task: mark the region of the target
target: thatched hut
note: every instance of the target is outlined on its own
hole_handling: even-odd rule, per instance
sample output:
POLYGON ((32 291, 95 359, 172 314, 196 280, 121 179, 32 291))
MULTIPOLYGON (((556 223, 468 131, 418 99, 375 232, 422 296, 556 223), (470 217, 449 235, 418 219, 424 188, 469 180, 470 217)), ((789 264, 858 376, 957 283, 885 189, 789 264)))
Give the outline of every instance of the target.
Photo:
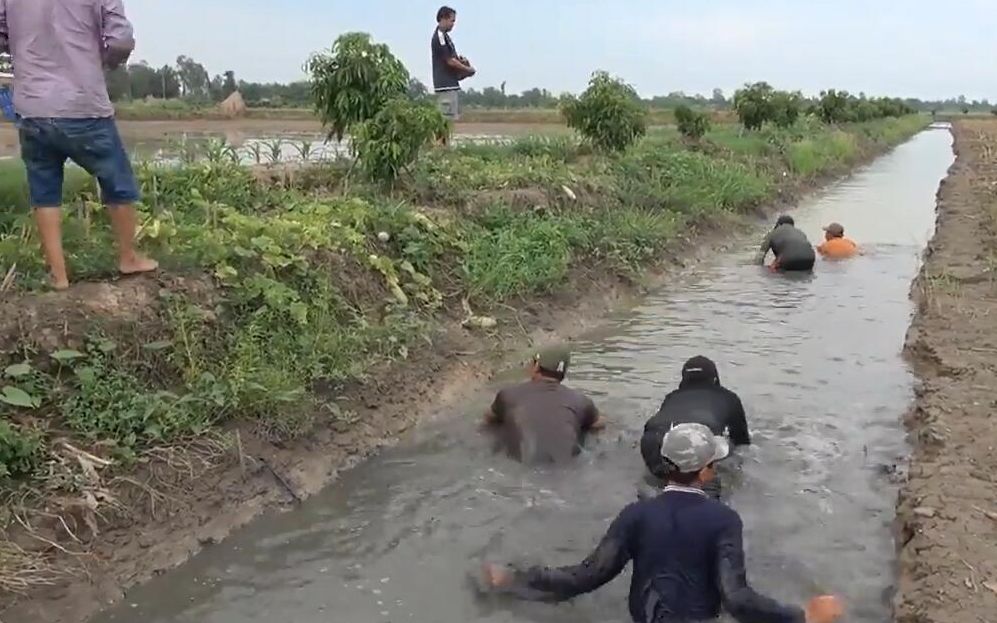
POLYGON ((247 106, 240 92, 236 91, 219 104, 220 111, 230 118, 244 116, 247 111, 247 106))

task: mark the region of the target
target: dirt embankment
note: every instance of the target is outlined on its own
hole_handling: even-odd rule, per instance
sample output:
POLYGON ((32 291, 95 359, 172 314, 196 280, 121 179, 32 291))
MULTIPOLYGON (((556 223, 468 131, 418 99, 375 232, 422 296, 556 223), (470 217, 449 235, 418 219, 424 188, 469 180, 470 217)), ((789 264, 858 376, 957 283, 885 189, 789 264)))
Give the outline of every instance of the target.
POLYGON ((912 292, 918 309, 907 338, 907 351, 921 382, 915 405, 907 422, 915 446, 908 480, 901 493, 898 517, 901 574, 896 604, 896 619, 901 623, 976 623, 997 621, 997 173, 997 121, 965 121, 954 124, 957 159, 938 194, 937 231, 927 250, 925 264, 912 292))

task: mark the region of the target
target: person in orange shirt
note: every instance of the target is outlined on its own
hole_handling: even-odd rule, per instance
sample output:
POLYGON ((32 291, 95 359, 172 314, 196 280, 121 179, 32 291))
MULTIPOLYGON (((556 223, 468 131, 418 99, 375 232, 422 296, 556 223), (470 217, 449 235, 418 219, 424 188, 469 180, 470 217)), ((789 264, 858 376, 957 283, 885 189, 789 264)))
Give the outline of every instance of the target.
POLYGON ((825 232, 825 241, 817 247, 817 251, 826 259, 844 259, 852 257, 859 253, 858 245, 850 239, 844 237, 844 229, 842 225, 838 223, 832 223, 823 228, 825 232))

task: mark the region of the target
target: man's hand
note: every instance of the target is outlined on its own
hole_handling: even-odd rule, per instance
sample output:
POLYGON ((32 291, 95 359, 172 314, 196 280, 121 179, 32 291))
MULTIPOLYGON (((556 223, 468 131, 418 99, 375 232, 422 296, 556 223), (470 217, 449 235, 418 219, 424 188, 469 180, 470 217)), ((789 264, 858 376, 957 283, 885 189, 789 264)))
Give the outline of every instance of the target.
POLYGON ((510 587, 514 579, 514 575, 511 569, 505 566, 485 562, 482 566, 482 577, 485 586, 490 589, 498 589, 510 587))
POLYGON ((840 618, 844 612, 843 602, 837 596, 827 595, 815 597, 809 601, 805 609, 807 623, 832 623, 840 618))

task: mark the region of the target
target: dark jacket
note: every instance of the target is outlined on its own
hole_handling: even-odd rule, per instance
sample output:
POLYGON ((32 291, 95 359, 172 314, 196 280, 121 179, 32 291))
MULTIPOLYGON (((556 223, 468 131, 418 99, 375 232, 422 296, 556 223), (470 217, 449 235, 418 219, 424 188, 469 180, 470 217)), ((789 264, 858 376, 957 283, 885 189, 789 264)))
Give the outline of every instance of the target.
POLYGON ((683 423, 699 423, 707 426, 717 435, 729 434, 730 440, 734 445, 748 445, 751 441, 743 405, 737 394, 712 379, 698 379, 689 381, 683 381, 679 388, 666 396, 657 413, 646 422, 641 442, 641 453, 648 468, 655 476, 663 477, 663 462, 660 452, 663 437, 672 426, 683 423))
POLYGON ((760 253, 763 260, 769 249, 782 262, 786 262, 815 259, 815 250, 805 234, 793 225, 787 224, 777 225, 765 238, 760 248, 760 253))
POLYGON ((634 623, 686 623, 716 619, 723 608, 742 623, 804 623, 805 615, 801 608, 783 605, 757 593, 747 584, 742 538, 742 522, 736 511, 705 496, 701 491, 680 487, 668 487, 660 496, 629 505, 617 517, 595 551, 579 565, 552 569, 537 567, 517 574, 515 592, 530 600, 562 601, 594 590, 614 579, 632 560, 633 570, 629 596, 629 611, 634 623))

